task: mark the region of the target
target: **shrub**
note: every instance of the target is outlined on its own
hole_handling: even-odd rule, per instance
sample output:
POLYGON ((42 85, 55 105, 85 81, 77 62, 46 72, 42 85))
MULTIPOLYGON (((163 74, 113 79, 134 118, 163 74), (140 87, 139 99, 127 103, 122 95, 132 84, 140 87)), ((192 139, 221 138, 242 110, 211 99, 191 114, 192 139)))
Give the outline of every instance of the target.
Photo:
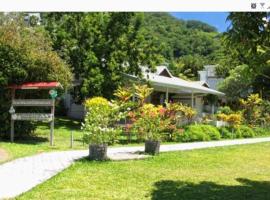
POLYGON ((85 101, 85 105, 87 109, 87 113, 85 117, 85 122, 82 126, 83 131, 84 129, 84 134, 83 138, 86 143, 90 144, 94 144, 115 143, 118 137, 122 130, 119 128, 114 127, 116 118, 113 117, 114 111, 114 105, 112 104, 106 99, 102 97, 93 97, 95 98, 88 99, 85 101))
POLYGON ((242 115, 239 113, 233 113, 235 114, 231 114, 227 116, 227 121, 231 126, 235 127, 240 125, 242 121, 242 115))
POLYGON ((182 140, 183 135, 185 130, 180 128, 178 129, 177 129, 174 131, 173 132, 171 135, 171 141, 177 142, 181 142, 182 140))
POLYGON ((259 136, 270 135, 270 129, 268 128, 259 127, 255 127, 254 129, 255 135, 259 136))
POLYGON ((262 103, 261 108, 260 106, 261 111, 261 115, 258 120, 258 123, 261 125, 266 126, 270 126, 270 101, 266 100, 263 100, 262 103))
POLYGON ((202 130, 203 130, 204 133, 210 136, 211 140, 219 140, 221 137, 220 133, 216 127, 209 125, 200 125, 202 130))
POLYGON ((255 136, 255 133, 252 128, 251 128, 247 126, 241 125, 243 126, 239 126, 236 130, 236 137, 239 138, 250 138, 255 136))
POLYGON ((258 119, 260 118, 261 114, 261 106, 263 101, 259 96, 259 94, 250 94, 246 100, 242 99, 240 99, 240 104, 242 105, 243 109, 243 115, 247 123, 254 125, 258 123, 258 119))
POLYGON ((180 121, 178 120, 182 118, 181 117, 185 118, 188 122, 188 123, 192 123, 191 122, 196 115, 198 113, 194 109, 188 106, 186 106, 180 103, 168 103, 167 106, 166 113, 170 118, 174 118, 176 121, 180 121))
POLYGON ((227 122, 228 120, 228 115, 223 113, 220 113, 216 115, 218 120, 224 121, 227 122))
POLYGON ((221 136, 217 128, 213 126, 209 125, 191 125, 187 127, 186 130, 181 138, 181 140, 185 142, 192 141, 208 141, 212 139, 213 140, 218 140, 222 137, 221 136))
POLYGON ((219 107, 217 111, 217 114, 223 114, 228 115, 233 113, 233 112, 229 106, 225 106, 223 107, 219 107))
POLYGON ((238 113, 233 113, 227 114, 223 113, 219 113, 216 115, 217 119, 228 123, 229 126, 236 127, 240 125, 243 120, 242 118, 242 114, 240 112, 238 113))
MULTIPOLYGON (((19 15, 15 16, 7 13, 1 20, 0 33, 0 111, 1 115, 0 120, 0 133, 9 136, 10 124, 10 115, 8 112, 11 103, 10 100, 11 98, 10 91, 6 89, 9 84, 20 84, 24 82, 45 81, 58 81, 66 88, 72 80, 72 75, 69 67, 52 48, 51 41, 42 27, 37 28, 25 26, 23 22, 23 18, 20 19, 19 15)), ((32 122, 26 121, 19 121, 15 123, 15 137, 33 132, 35 127, 32 122)), ((48 91, 44 96, 41 91, 34 91, 35 98, 48 98, 48 91)), ((17 98, 23 97, 30 91, 21 91, 21 93, 16 93, 17 98)), ((28 108, 28 112, 35 111, 36 108, 28 108)))
POLYGON ((233 139, 234 137, 234 135, 228 127, 222 127, 218 129, 220 130, 219 131, 220 133, 222 138, 229 139, 233 139))
POLYGON ((135 133, 139 139, 152 140, 161 140, 162 138, 162 134, 164 133, 168 126, 170 121, 166 118, 164 118, 165 114, 165 109, 161 106, 155 106, 152 104, 143 104, 143 105, 137 112, 132 114, 136 116, 132 116, 134 122, 132 126, 131 131, 135 133))
POLYGON ((209 141, 210 139, 210 137, 204 133, 202 131, 199 127, 194 127, 190 128, 190 126, 184 133, 182 137, 181 136, 181 141, 185 142, 200 141, 209 141))

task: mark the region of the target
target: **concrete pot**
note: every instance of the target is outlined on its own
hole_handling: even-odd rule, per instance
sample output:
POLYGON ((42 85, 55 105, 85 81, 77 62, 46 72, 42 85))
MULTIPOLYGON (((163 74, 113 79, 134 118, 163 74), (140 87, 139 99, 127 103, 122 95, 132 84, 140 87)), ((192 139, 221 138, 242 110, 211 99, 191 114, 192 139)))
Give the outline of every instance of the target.
POLYGON ((145 141, 145 153, 155 155, 159 154, 160 150, 160 141, 156 141, 149 140, 145 141))
POLYGON ((89 145, 89 159, 92 160, 100 160, 98 161, 106 160, 108 159, 107 154, 107 144, 93 144, 89 145))

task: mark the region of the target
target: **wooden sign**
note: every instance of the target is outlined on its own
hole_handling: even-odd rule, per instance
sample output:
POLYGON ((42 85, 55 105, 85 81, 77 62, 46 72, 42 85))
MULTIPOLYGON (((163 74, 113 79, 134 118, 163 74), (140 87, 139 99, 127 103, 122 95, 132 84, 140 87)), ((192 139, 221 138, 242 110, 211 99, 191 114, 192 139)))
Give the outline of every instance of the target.
POLYGON ((53 120, 53 114, 47 113, 16 113, 11 115, 12 119, 13 120, 24 121, 22 120, 29 121, 48 121, 48 122, 53 120))
POLYGON ((10 138, 12 143, 14 140, 14 127, 15 121, 24 121, 22 120, 31 121, 45 121, 50 123, 50 143, 51 147, 53 145, 54 131, 54 123, 55 103, 55 99, 57 96, 57 92, 54 88, 61 87, 61 84, 57 82, 30 82, 28 83, 24 83, 20 85, 9 85, 11 86, 7 87, 11 89, 11 97, 12 103, 9 112, 11 116, 11 123, 10 138), (15 92, 19 89, 51 89, 49 94, 52 99, 15 99, 15 92), (16 107, 50 107, 51 112, 49 113, 16 113, 16 107))
POLYGON ((41 107, 49 107, 53 106, 54 101, 49 99, 13 99, 12 102, 12 106, 27 106, 36 107, 34 106, 41 107))

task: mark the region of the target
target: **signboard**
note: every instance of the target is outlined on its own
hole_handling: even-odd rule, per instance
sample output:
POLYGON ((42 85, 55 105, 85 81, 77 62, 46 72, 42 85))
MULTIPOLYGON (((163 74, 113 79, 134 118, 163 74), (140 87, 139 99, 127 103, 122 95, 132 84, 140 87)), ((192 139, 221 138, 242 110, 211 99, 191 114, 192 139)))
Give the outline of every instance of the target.
POLYGON ((53 106, 54 103, 53 100, 47 99, 15 99, 13 100, 12 101, 12 105, 15 106, 34 106, 32 107, 37 106, 49 106, 47 107, 53 106))
POLYGON ((7 87, 11 89, 11 97, 12 103, 9 112, 11 116, 11 123, 10 138, 12 143, 14 140, 14 125, 17 120, 21 121, 25 120, 30 121, 45 121, 50 123, 50 144, 52 147, 53 143, 54 123, 55 103, 55 99, 57 96, 57 91, 53 88, 61 87, 61 84, 58 82, 27 82, 29 83, 24 83, 20 85, 9 85, 11 86, 7 87), (49 92, 51 99, 15 99, 15 92, 19 89, 51 89, 49 92), (49 113, 16 113, 15 107, 50 107, 51 112, 49 113))
POLYGON ((49 93, 52 99, 55 99, 57 96, 57 91, 53 89, 49 91, 49 93))
POLYGON ((22 121, 20 120, 33 121, 52 121, 53 117, 53 114, 43 113, 16 113, 11 115, 12 120, 17 120, 22 121))

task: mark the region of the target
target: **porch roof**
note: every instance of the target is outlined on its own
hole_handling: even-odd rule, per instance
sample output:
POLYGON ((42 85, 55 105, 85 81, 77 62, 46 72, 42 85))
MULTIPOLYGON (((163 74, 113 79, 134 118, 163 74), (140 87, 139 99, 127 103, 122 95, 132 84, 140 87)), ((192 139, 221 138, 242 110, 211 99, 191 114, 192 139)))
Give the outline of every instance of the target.
POLYGON ((154 73, 143 70, 143 77, 150 82, 153 86, 164 87, 170 89, 179 90, 179 91, 183 90, 186 92, 193 93, 191 92, 196 93, 211 94, 219 96, 224 96, 225 94, 216 90, 211 89, 204 86, 203 86, 196 81, 188 81, 172 76, 173 77, 168 77, 159 75, 159 73, 154 73))

